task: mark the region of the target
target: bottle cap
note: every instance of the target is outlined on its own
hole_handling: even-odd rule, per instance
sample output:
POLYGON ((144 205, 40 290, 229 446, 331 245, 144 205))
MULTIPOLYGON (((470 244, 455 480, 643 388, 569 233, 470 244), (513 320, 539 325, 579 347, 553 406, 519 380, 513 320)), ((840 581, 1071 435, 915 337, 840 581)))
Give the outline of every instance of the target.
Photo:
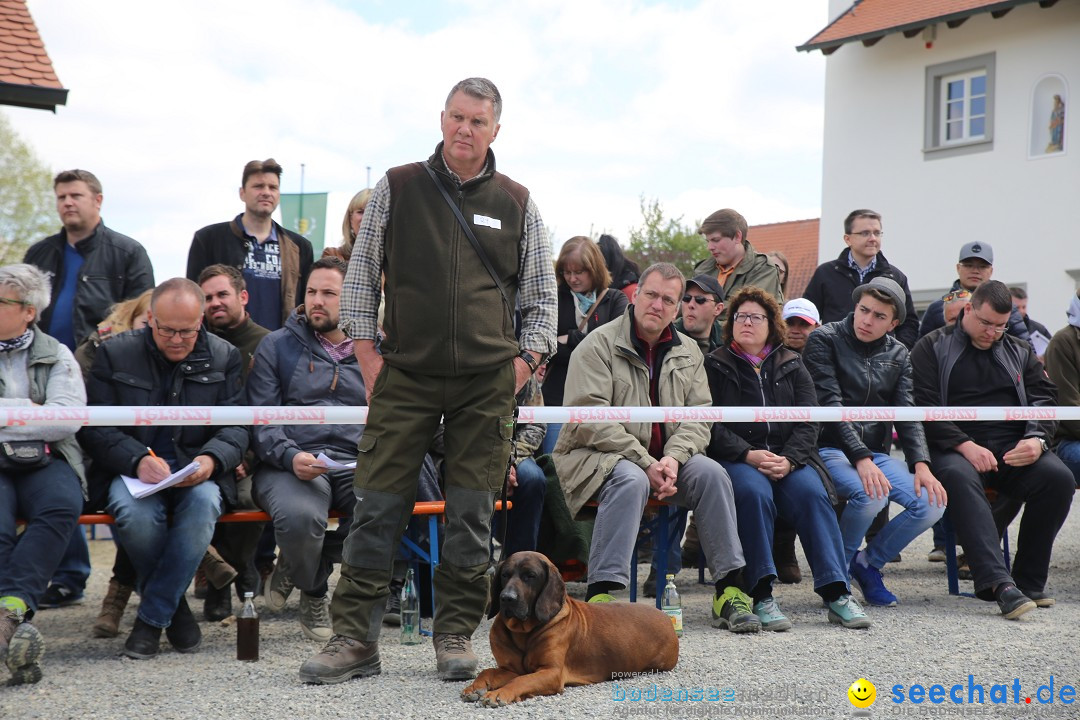
POLYGON ((244 593, 245 600, 246 599, 251 599, 254 597, 254 593, 249 591, 248 591, 244 593))
POLYGON ((675 576, 674 574, 667 574, 666 577, 667 580, 673 580, 675 576))

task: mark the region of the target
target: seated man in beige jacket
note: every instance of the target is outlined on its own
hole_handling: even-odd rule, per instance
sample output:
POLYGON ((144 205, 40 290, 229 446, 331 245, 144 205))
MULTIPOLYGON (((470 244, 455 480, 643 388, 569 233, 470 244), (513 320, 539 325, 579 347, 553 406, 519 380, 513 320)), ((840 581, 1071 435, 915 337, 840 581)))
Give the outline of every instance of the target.
MULTIPOLYGON (((641 517, 650 495, 678 506, 691 508, 697 517, 706 560, 717 584, 712 609, 713 625, 737 632, 757 632, 762 626, 736 580, 745 563, 738 535, 731 481, 723 467, 703 454, 711 435, 708 422, 679 422, 674 419, 663 423, 621 422, 565 424, 552 454, 571 513, 575 514, 590 500, 596 499, 598 508, 589 556, 587 597, 590 602, 612 601, 611 591, 625 588, 639 525, 631 519, 641 517)), ((683 273, 666 262, 648 267, 641 276, 634 302, 620 320, 614 320, 589 334, 572 356, 565 387, 564 403, 568 406, 665 406, 708 407, 711 403, 702 355, 695 342, 672 327, 685 289, 683 273)))

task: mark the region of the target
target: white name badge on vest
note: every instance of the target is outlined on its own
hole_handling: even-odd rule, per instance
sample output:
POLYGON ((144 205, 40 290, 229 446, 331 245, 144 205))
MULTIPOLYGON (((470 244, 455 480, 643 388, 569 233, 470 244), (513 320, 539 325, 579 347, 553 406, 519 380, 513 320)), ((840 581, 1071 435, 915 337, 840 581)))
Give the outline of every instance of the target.
POLYGON ((501 220, 474 213, 474 224, 478 226, 484 226, 501 231, 501 220))

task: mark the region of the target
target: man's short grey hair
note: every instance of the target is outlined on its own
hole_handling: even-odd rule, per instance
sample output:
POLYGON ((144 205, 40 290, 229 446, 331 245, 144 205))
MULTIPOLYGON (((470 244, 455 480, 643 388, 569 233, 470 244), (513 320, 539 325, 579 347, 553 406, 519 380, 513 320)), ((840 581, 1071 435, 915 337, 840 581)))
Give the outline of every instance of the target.
POLYGON ((447 97, 444 109, 448 109, 452 98, 459 91, 478 99, 491 101, 493 108, 494 120, 497 125, 500 121, 502 108, 501 94, 495 85, 489 79, 478 77, 472 77, 461 81, 454 85, 447 97))
POLYGON ((200 309, 204 308, 205 302, 205 295, 200 286, 194 282, 186 278, 178 278, 169 279, 163 282, 156 287, 152 293, 150 304, 152 313, 159 299, 166 294, 187 294, 198 301, 200 309))
POLYGON ((35 266, 23 263, 19 263, 0 267, 0 287, 6 288, 14 292, 17 299, 25 302, 36 309, 38 317, 49 306, 51 299, 51 283, 48 275, 35 266))
POLYGON ((679 279, 681 287, 679 294, 680 301, 686 290, 686 283, 685 276, 678 267, 670 263, 664 262, 657 262, 646 268, 641 274, 639 280, 639 287, 644 284, 647 277, 653 273, 657 273, 665 280, 679 279))

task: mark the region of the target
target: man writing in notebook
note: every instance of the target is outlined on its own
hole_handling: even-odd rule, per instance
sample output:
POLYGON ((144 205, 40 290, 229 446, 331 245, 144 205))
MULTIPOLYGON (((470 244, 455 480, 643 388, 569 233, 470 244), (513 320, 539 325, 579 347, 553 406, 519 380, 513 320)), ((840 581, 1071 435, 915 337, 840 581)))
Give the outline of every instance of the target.
POLYGON ((141 598, 137 619, 122 652, 130 658, 147 659, 158 655, 161 630, 177 652, 195 652, 201 644, 201 632, 183 596, 209 545, 223 502, 236 503, 235 468, 241 463, 249 438, 247 427, 218 425, 169 426, 169 406, 225 406, 242 404, 241 361, 239 350, 202 328, 204 294, 198 284, 180 277, 159 284, 151 297, 149 324, 144 329, 118 335, 98 348, 87 384, 88 405, 141 407, 146 416, 133 426, 91 426, 80 431, 79 440, 94 462, 91 481, 109 483, 108 510, 115 518, 117 539, 130 556, 137 573, 137 589, 141 598), (134 498, 120 476, 136 477, 146 484, 155 484, 193 462, 198 466, 194 473, 176 485, 140 499, 134 498))

